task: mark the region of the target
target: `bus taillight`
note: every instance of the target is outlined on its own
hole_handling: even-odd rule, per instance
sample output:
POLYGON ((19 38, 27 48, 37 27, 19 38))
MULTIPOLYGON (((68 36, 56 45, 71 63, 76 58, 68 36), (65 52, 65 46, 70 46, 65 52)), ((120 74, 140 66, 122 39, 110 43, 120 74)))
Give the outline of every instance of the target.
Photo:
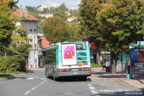
POLYGON ((83 68, 82 70, 84 71, 88 71, 90 69, 88 68, 83 68))
POLYGON ((67 69, 61 69, 61 72, 67 72, 69 70, 67 69))

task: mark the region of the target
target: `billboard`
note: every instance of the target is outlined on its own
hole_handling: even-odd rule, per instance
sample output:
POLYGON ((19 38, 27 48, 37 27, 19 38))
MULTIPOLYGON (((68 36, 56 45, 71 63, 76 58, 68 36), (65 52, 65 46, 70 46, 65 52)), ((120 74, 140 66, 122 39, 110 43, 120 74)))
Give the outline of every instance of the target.
POLYGON ((76 53, 76 45, 74 44, 65 44, 67 45, 62 45, 62 55, 63 65, 76 65, 77 64, 76 53))
POLYGON ((131 72, 134 73, 144 73, 144 50, 142 49, 134 49, 136 50, 132 50, 131 53, 131 72))

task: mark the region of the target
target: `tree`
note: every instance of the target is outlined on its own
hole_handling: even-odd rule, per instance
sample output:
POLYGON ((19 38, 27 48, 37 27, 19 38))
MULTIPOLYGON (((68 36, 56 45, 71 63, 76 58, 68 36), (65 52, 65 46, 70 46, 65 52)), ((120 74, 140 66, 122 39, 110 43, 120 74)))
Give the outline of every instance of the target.
POLYGON ((72 11, 71 13, 71 17, 72 16, 80 17, 80 11, 78 10, 74 11, 72 11))
POLYGON ((8 4, 10 8, 10 9, 17 8, 18 8, 16 4, 20 1, 18 0, 7 0, 9 1, 8 4))
POLYGON ((64 11, 68 11, 68 10, 65 5, 66 4, 61 4, 59 7, 55 8, 55 12, 58 12, 60 10, 64 11))
POLYGON ((8 2, 4 0, 5 1, 0 1, 0 13, 1 11, 0 18, 0 54, 3 54, 6 50, 8 47, 11 41, 11 39, 10 38, 12 33, 15 28, 15 26, 13 22, 13 17, 12 17, 10 8, 8 6, 8 2))
POLYGON ((58 16, 65 20, 67 20, 68 15, 64 10, 60 10, 56 12, 55 11, 54 16, 58 16))
POLYGON ((105 42, 100 33, 99 34, 98 24, 96 19, 98 10, 102 9, 101 8, 101 4, 105 2, 105 0, 82 0, 80 5, 80 9, 78 10, 80 10, 81 22, 82 28, 81 26, 81 31, 84 36, 82 37, 86 38, 91 42, 95 42, 95 43, 97 47, 98 52, 97 55, 98 59, 97 57, 97 63, 100 64, 100 60, 99 59, 101 58, 99 58, 101 48, 103 50, 105 50, 103 49, 107 47, 103 47, 107 45, 105 44, 104 46, 104 42, 105 42))
POLYGON ((143 36, 144 32, 143 28, 144 10, 144 4, 142 0, 108 0, 109 3, 106 3, 102 5, 102 9, 97 13, 97 20, 100 33, 105 40, 109 45, 108 47, 109 51, 111 51, 113 63, 112 69, 112 73, 116 72, 115 71, 116 56, 119 52, 120 53, 128 51, 128 48, 130 43, 143 40, 143 36))
POLYGON ((55 9, 54 16, 58 16, 64 19, 65 21, 67 19, 68 15, 66 12, 68 10, 65 5, 66 4, 63 4, 61 5, 57 8, 55 9))
POLYGON ((112 73, 116 72, 115 71, 116 60, 116 56, 118 53, 127 52, 128 52, 128 47, 130 43, 143 40, 143 36, 144 32, 143 30, 144 10, 144 5, 142 0, 94 0, 82 0, 82 3, 80 9, 81 14, 82 18, 82 25, 84 26, 83 29, 85 29, 89 30, 89 37, 94 40, 99 42, 100 47, 104 50, 111 51, 112 61, 112 73))
POLYGON ((14 55, 20 55, 24 57, 28 56, 29 48, 30 47, 29 42, 30 40, 28 38, 27 33, 21 26, 17 26, 16 30, 12 33, 11 39, 12 43, 11 41, 9 48, 10 54, 8 54, 13 56, 14 55))
POLYGON ((70 32, 69 34, 70 30, 69 26, 62 18, 58 17, 53 17, 46 19, 46 22, 42 24, 44 25, 41 26, 41 29, 45 35, 46 37, 50 42, 51 43, 55 43, 69 40, 70 36, 70 32))
MULTIPOLYGON (((26 62, 29 51, 30 46, 29 41, 27 34, 27 33, 21 26, 17 26, 16 30, 12 33, 11 39, 12 43, 11 41, 8 51, 8 56, 9 56, 8 58, 12 57, 10 58, 13 58, 9 60, 10 64, 8 62, 8 65, 10 65, 14 72, 14 70, 16 71, 20 71, 25 72, 26 70, 26 62)), ((12 70, 11 70, 7 69, 5 70, 12 71, 12 70)))
POLYGON ((80 23, 76 22, 74 22, 68 26, 70 26, 70 28, 69 28, 71 32, 70 33, 70 40, 79 41, 81 41, 83 37, 83 35, 82 35, 80 30, 81 26, 80 23))

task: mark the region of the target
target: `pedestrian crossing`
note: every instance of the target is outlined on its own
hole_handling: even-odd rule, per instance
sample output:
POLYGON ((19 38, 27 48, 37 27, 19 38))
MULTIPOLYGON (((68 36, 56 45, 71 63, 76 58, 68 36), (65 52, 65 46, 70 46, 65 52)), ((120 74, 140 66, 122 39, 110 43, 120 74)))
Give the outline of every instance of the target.
POLYGON ((132 89, 128 88, 117 88, 117 87, 114 89, 110 88, 112 87, 110 85, 109 88, 103 87, 102 89, 103 84, 101 87, 101 83, 97 82, 94 83, 98 83, 97 86, 92 82, 91 81, 88 85, 89 88, 92 94, 92 96, 132 96, 130 95, 135 96, 143 96, 142 91, 140 90, 135 89, 131 88, 132 89))

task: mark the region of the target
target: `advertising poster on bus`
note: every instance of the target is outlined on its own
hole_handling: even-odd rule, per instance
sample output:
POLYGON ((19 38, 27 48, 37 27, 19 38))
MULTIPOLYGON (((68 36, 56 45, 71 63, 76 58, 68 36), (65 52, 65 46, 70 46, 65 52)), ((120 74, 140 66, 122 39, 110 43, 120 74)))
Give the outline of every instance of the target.
POLYGON ((136 50, 131 51, 131 72, 134 73, 144 73, 144 50, 134 49, 136 50))
POLYGON ((76 48, 75 44, 69 44, 65 45, 62 45, 62 51, 63 59, 62 57, 63 61, 63 65, 76 65, 77 64, 76 57, 76 48))

